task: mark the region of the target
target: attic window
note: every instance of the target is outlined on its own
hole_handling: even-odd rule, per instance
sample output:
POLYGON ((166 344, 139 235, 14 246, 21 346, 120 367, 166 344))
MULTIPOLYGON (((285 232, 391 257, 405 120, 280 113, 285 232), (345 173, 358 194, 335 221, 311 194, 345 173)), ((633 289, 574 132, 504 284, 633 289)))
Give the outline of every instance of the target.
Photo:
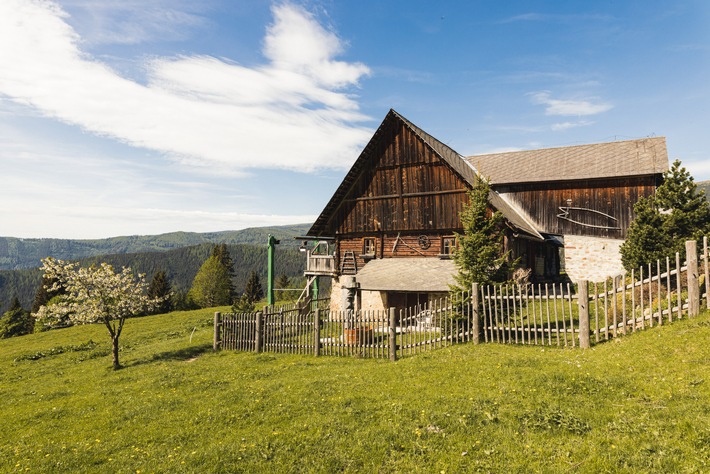
POLYGON ((364 237, 363 240, 363 250, 362 252, 363 256, 375 257, 376 249, 376 239, 373 237, 364 237))

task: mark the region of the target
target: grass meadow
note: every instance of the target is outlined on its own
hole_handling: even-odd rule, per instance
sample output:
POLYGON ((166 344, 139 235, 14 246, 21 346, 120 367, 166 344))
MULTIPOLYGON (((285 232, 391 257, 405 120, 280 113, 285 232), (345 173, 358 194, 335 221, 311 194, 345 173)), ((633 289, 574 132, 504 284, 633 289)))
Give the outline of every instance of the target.
POLYGON ((710 472, 710 314, 654 328, 585 350, 490 344, 455 346, 391 362, 383 360, 226 352, 212 353, 212 309, 139 318, 127 321, 122 337, 121 370, 111 371, 110 346, 106 329, 99 325, 75 327, 0 341, 0 472, 192 473, 397 472, 453 473, 458 472, 710 472))

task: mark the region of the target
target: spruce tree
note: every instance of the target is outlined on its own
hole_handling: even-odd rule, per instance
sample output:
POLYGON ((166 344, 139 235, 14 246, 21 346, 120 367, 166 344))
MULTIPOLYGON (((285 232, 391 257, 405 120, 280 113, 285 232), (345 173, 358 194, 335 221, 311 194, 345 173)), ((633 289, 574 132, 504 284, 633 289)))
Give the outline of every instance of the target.
POLYGON ((455 292, 464 291, 470 291, 473 281, 483 285, 496 280, 507 259, 507 255, 503 251, 503 243, 504 235, 502 231, 503 217, 502 213, 490 210, 488 198, 491 186, 485 180, 478 178, 473 188, 468 192, 469 202, 465 205, 460 217, 463 229, 463 234, 457 234, 458 246, 453 256, 459 273, 455 275, 456 285, 452 288, 455 292))
POLYGON ((56 290, 48 290, 57 284, 57 278, 48 278, 43 276, 39 287, 36 292, 31 308, 31 313, 36 313, 41 306, 47 305, 52 298, 66 292, 62 287, 56 290))
POLYGON ((288 291, 282 291, 290 287, 290 279, 284 274, 280 274, 276 279, 274 284, 275 288, 283 290, 278 293, 278 299, 282 300, 286 300, 290 299, 292 292, 288 291))
POLYGON ((246 296, 246 300, 250 303, 254 303, 260 300, 264 297, 264 291, 258 275, 255 271, 252 271, 246 284, 244 294, 246 296))
POLYGON ((236 289, 233 282, 235 277, 234 263, 232 259, 226 244, 222 243, 214 246, 212 250, 212 256, 217 258, 227 272, 229 279, 230 301, 234 300, 236 296, 236 289))
POLYGON ((172 309, 172 302, 170 298, 172 294, 171 287, 165 271, 160 270, 154 274, 148 289, 148 297, 153 300, 161 300, 161 303, 157 304, 152 314, 162 314, 170 312, 172 309))
POLYGON ((34 321, 28 312, 23 309, 18 298, 15 296, 12 301, 9 309, 0 319, 0 338, 6 338, 28 334, 33 332, 34 321))
POLYGON ((698 240, 710 232, 710 207, 703 191, 698 189, 692 177, 677 159, 668 171, 664 173, 664 181, 657 189, 655 195, 640 199, 634 206, 636 217, 629 227, 627 238, 620 250, 624 267, 629 271, 660 260, 663 272, 665 269, 665 258, 674 256, 676 252, 680 253, 681 258, 685 258, 685 240, 698 240))

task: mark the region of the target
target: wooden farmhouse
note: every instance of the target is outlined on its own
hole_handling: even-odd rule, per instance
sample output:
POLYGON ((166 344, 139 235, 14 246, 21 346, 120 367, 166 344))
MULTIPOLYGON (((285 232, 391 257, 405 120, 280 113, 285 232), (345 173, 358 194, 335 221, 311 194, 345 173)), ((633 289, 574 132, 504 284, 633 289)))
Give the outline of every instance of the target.
POLYGON ((633 205, 639 198, 653 194, 668 166, 665 139, 660 137, 617 142, 464 157, 391 109, 307 234, 313 242, 308 247, 307 277, 333 277, 331 308, 340 309, 344 303, 340 295, 344 286, 351 288, 356 309, 406 308, 425 303, 448 292, 457 270, 451 257, 457 246, 456 233, 463 233, 459 214, 467 200, 467 192, 480 176, 489 180, 492 189, 488 199, 492 209, 500 211, 505 219, 505 246, 522 266, 531 269, 532 282, 553 282, 584 279, 597 281, 621 273, 619 248, 634 217, 633 205))

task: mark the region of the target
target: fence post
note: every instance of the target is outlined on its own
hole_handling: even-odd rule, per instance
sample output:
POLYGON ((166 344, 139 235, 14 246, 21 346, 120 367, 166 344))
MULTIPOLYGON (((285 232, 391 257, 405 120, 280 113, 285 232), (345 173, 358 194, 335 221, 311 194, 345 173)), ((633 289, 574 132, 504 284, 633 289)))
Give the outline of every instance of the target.
POLYGON ((221 343, 220 339, 221 319, 221 312, 215 312, 214 317, 214 330, 213 347, 213 351, 217 351, 221 343))
POLYGON ((581 350, 590 348, 590 332, 589 309, 589 303, 588 280, 582 280, 578 282, 578 296, 579 318, 579 342, 581 350))
POLYGON ((473 344, 480 344, 480 322, 479 307, 480 303, 479 296, 479 282, 473 282, 471 291, 472 321, 472 325, 471 330, 473 337, 473 344))
POLYGON ((262 347, 263 333, 263 312, 256 312, 255 315, 256 320, 255 339, 255 352, 257 353, 261 352, 262 347))
POLYGON ((700 300, 699 295, 698 261, 697 250, 697 243, 695 240, 685 241, 687 265, 688 291, 688 316, 693 317, 699 315, 700 300))
POLYGON ((391 361, 397 361, 397 352, 396 329, 396 309, 392 306, 389 310, 389 357, 391 361))
POLYGON ((318 357, 320 354, 320 310, 316 309, 314 313, 314 356, 318 357))

